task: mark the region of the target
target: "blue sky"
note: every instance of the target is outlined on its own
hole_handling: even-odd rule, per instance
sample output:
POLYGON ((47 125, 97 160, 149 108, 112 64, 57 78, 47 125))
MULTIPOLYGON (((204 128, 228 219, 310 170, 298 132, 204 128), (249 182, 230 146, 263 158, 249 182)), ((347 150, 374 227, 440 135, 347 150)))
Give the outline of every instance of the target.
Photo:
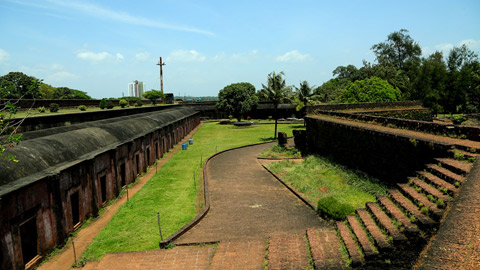
POLYGON ((373 62, 374 56, 370 49, 372 45, 386 40, 389 33, 405 28, 420 45, 425 56, 437 50, 447 52, 454 46, 466 44, 474 51, 480 53, 480 1, 447 1, 439 0, 409 1, 279 1, 183 1, 179 0, 135 1, 118 0, 114 1, 0 0, 0 76, 12 71, 21 71, 54 86, 64 86, 85 91, 94 98, 119 97, 127 93, 127 84, 134 80, 144 81, 149 89, 159 89, 159 68, 156 64, 160 55, 166 64, 164 68, 164 90, 179 95, 216 95, 226 85, 238 82, 250 82, 258 89, 265 83, 268 73, 284 71, 287 85, 297 85, 305 79, 314 85, 320 85, 332 77, 332 70, 341 65, 353 64, 360 68, 363 59, 373 62))

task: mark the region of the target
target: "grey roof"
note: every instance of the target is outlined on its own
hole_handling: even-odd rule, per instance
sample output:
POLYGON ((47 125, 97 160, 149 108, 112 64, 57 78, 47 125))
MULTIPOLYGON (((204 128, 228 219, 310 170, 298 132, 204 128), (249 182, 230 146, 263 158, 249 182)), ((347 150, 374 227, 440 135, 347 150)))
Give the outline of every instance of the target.
POLYGON ((156 112, 146 113, 78 124, 74 125, 29 132, 24 134, 24 140, 13 149, 9 149, 5 152, 14 154, 19 161, 13 162, 0 158, 0 197, 12 191, 46 177, 46 176, 58 174, 63 169, 92 158, 101 153, 149 133, 156 129, 166 126, 176 121, 197 113, 193 109, 185 108, 174 108, 156 112))

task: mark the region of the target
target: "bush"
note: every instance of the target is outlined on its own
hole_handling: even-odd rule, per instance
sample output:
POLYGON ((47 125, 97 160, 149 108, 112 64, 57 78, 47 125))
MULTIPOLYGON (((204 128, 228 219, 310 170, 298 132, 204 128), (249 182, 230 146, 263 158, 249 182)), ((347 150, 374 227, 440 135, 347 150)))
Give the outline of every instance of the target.
POLYGON ((107 100, 107 109, 111 109, 114 108, 114 105, 112 101, 111 100, 107 100))
POLYGON ((135 103, 135 107, 139 107, 143 106, 143 102, 141 100, 137 100, 135 103))
POLYGON ((120 99, 119 102, 120 107, 123 108, 127 107, 129 105, 128 101, 124 99, 120 99))
POLYGON ((58 112, 60 107, 59 104, 55 103, 51 103, 49 108, 50 112, 58 112))
POLYGON ((328 196, 323 198, 322 198, 318 201, 317 210, 318 211, 336 220, 345 220, 347 215, 352 214, 353 214, 355 210, 353 206, 339 202, 334 197, 328 196))
POLYGON ((38 106, 38 110, 40 113, 44 113, 46 110, 47 109, 43 106, 39 107, 38 106))
POLYGON ((98 108, 103 109, 107 108, 108 103, 106 99, 104 98, 100 101, 99 106, 100 107, 98 108))
POLYGON ((87 106, 85 105, 79 105, 78 108, 80 111, 86 111, 87 110, 87 106))

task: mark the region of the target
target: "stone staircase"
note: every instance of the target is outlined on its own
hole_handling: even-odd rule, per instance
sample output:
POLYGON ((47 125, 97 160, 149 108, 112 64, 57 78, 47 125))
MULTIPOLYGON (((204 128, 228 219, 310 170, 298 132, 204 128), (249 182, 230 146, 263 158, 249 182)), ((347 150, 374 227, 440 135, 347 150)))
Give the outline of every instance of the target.
POLYGON ((275 234, 268 237, 254 240, 227 240, 214 244, 208 243, 201 245, 179 246, 169 249, 108 254, 100 262, 89 262, 83 269, 204 269, 322 269, 410 269, 421 250, 436 230, 448 204, 452 202, 473 165, 472 161, 479 156, 479 150, 458 148, 452 150, 450 158, 437 158, 434 164, 428 164, 423 171, 416 172, 416 176, 408 178, 408 182, 404 184, 397 184, 397 189, 389 189, 386 196, 378 196, 376 202, 366 203, 365 209, 357 209, 355 215, 349 215, 345 221, 338 221, 330 228, 310 228, 299 234, 275 234))

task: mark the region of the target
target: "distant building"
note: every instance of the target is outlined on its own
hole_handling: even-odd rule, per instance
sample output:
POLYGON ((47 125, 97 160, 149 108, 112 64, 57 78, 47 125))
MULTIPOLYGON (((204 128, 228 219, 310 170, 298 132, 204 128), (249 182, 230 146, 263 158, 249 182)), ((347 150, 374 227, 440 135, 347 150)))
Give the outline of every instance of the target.
POLYGON ((145 85, 143 82, 140 82, 136 80, 128 84, 129 94, 129 96, 136 97, 143 97, 144 90, 146 86, 145 85))

